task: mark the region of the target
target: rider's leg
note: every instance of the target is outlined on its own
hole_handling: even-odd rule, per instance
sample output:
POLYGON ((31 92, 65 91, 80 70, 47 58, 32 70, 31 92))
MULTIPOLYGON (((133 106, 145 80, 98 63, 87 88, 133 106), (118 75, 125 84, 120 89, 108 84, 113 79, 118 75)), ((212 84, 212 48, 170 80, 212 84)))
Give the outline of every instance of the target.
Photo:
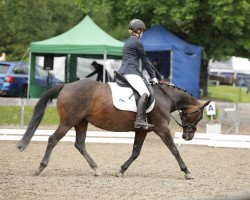
POLYGON ((148 100, 148 96, 145 92, 140 98, 137 103, 137 111, 135 125, 134 124, 135 129, 144 129, 144 130, 149 128, 153 128, 154 126, 154 125, 147 123, 146 118, 146 105, 148 100))
POLYGON ((149 93, 148 89, 145 84, 141 77, 137 75, 131 74, 126 74, 125 77, 132 87, 140 94, 140 98, 137 103, 137 112, 135 126, 136 129, 142 129, 146 130, 150 128, 155 127, 151 124, 148 124, 146 120, 146 106, 148 99, 150 93, 149 93))

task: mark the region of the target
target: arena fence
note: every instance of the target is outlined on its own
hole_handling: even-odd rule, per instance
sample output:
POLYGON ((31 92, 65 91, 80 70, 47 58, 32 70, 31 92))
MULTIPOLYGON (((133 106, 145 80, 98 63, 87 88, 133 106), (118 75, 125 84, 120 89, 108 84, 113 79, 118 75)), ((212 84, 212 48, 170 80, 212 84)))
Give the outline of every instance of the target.
POLYGON ((175 135, 175 143, 179 145, 186 144, 201 145, 205 145, 215 147, 222 147, 241 148, 249 148, 250 150, 250 136, 248 135, 241 135, 223 134, 203 133, 196 133, 193 139, 194 140, 187 141, 183 140, 182 137, 182 133, 180 132, 176 132, 175 135))
MULTIPOLYGON (((175 143, 180 146, 181 145, 204 145, 214 147, 219 147, 242 148, 250 148, 250 135, 239 135, 223 134, 201 133, 196 133, 194 139, 189 141, 182 140, 182 132, 176 132, 174 138, 175 143)), ((134 138, 135 132, 118 132, 96 131, 88 131, 87 134, 86 142, 97 143, 118 143, 131 144, 134 142, 134 138)), ((24 129, 0 129, 0 140, 11 140, 16 141, 20 140, 25 131, 24 129)), ((37 130, 31 141, 48 141, 48 137, 53 134, 55 130, 37 130)), ((62 140, 63 141, 71 142, 75 142, 75 130, 70 130, 67 134, 62 140)))

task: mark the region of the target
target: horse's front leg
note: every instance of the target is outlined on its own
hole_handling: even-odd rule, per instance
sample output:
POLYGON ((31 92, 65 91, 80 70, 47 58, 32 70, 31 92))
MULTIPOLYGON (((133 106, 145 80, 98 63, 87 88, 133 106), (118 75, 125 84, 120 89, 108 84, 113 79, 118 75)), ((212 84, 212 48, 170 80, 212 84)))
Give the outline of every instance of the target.
POLYGON ((147 132, 140 131, 136 131, 135 134, 133 149, 132 154, 128 160, 122 165, 120 171, 115 175, 118 177, 123 177, 124 172, 125 172, 132 163, 139 155, 145 139, 147 134, 147 132))
POLYGON ((181 170, 185 173, 185 178, 188 179, 192 179, 194 178, 191 174, 180 155, 179 151, 174 143, 174 141, 171 135, 169 128, 165 128, 164 130, 166 131, 162 132, 159 132, 157 133, 165 144, 169 149, 171 152, 175 157, 179 165, 181 170))

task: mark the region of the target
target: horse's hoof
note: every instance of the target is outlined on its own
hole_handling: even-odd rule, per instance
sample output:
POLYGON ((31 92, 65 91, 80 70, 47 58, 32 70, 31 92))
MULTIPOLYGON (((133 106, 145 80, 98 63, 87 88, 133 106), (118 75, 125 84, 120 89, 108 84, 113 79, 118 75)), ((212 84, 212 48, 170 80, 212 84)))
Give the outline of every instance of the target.
POLYGON ((95 171, 94 176, 97 177, 101 176, 102 175, 100 171, 95 171))
POLYGON ((95 171, 94 176, 97 177, 101 176, 101 173, 100 172, 96 172, 95 171))
POLYGON ((189 174, 185 174, 185 178, 189 180, 190 179, 194 179, 194 175, 193 177, 191 173, 187 173, 189 174))
POLYGON ((39 176, 41 172, 40 170, 36 170, 34 174, 34 176, 39 176))
POLYGON ((123 178, 123 173, 119 172, 117 174, 116 172, 116 177, 120 177, 123 178))
POLYGON ((102 176, 101 175, 101 173, 99 169, 97 168, 93 169, 95 170, 94 175, 96 177, 102 176))

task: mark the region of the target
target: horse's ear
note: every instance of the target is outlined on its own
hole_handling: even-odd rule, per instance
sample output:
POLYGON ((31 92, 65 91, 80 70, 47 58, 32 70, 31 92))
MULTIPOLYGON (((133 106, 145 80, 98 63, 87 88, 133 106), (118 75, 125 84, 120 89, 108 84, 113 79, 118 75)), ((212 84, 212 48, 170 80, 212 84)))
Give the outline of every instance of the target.
POLYGON ((204 103, 201 107, 202 109, 208 105, 211 101, 208 101, 204 103))

